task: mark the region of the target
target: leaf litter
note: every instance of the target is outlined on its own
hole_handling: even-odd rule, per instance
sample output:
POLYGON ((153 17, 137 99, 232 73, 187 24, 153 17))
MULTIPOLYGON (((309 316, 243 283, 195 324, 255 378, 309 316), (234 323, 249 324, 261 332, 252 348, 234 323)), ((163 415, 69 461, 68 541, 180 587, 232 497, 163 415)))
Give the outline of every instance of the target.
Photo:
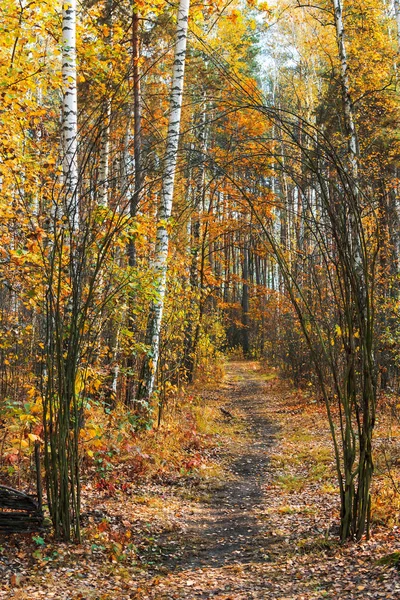
POLYGON ((202 392, 203 402, 226 410, 214 412, 221 415, 221 423, 216 423, 212 434, 197 438, 194 463, 182 474, 162 473, 117 487, 100 489, 88 481, 85 489, 84 524, 85 538, 81 546, 60 544, 49 538, 43 543, 33 536, 15 536, 2 545, 0 556, 0 598, 14 599, 55 598, 60 600, 195 599, 239 600, 269 598, 278 600, 400 598, 400 580, 397 567, 400 550, 399 530, 396 525, 374 524, 370 541, 342 545, 338 543, 338 495, 331 455, 330 440, 322 408, 277 378, 265 378, 257 363, 234 362, 228 365, 226 379, 221 388, 202 392), (208 477, 201 464, 216 467, 208 477), (226 431, 223 426, 223 420, 233 422, 226 431))

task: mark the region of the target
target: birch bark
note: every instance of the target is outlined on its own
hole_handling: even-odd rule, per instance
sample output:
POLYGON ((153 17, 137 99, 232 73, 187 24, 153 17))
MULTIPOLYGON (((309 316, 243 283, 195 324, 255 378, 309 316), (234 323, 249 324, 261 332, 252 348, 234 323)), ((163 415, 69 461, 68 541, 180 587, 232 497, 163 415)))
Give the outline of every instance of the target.
MULTIPOLYGON (((104 112, 104 122, 102 126, 100 142, 100 153, 98 181, 98 203, 104 206, 108 206, 109 184, 109 177, 110 171, 109 167, 110 153, 110 143, 111 117, 112 107, 109 91, 105 99, 104 112)), ((104 23, 108 29, 106 40, 106 45, 110 47, 112 40, 112 0, 107 0, 105 6, 104 23)))
MULTIPOLYGON (((136 6, 133 11, 132 20, 132 60, 133 82, 133 115, 134 137, 134 189, 130 201, 130 215, 133 219, 137 213, 142 185, 142 179, 141 156, 142 152, 141 115, 141 91, 139 66, 140 54, 139 25, 139 17, 136 6)), ((133 267, 136 265, 136 251, 134 239, 131 239, 128 248, 128 255, 129 265, 133 267)))
POLYGON ((399 54, 400 52, 400 0, 394 0, 394 6, 395 14, 397 29, 397 48, 399 54))
POLYGON ((345 126, 348 143, 348 148, 352 179, 352 195, 353 199, 352 204, 349 208, 348 213, 350 233, 350 242, 355 259, 355 267, 358 272, 362 272, 362 253, 360 245, 359 232, 360 227, 359 216, 358 196, 359 160, 359 151, 353 107, 351 96, 348 69, 348 60, 345 39, 345 31, 343 19, 342 0, 332 0, 333 2, 339 56, 341 67, 340 76, 340 80, 342 91, 345 126))
POLYGON ((188 382, 192 382, 194 373, 195 363, 195 357, 200 330, 203 311, 203 294, 199 279, 199 266, 202 271, 203 257, 204 236, 201 236, 201 220, 200 216, 205 207, 205 162, 204 158, 207 150, 206 127, 206 121, 207 103, 205 102, 200 116, 201 120, 197 127, 198 131, 197 137, 198 141, 199 162, 195 179, 195 187, 193 197, 193 214, 189 234, 189 238, 191 242, 190 252, 192 257, 190 268, 189 277, 191 296, 190 309, 185 330, 184 355, 183 361, 184 369, 184 374, 188 382), (200 261, 200 249, 202 251, 200 261))
MULTIPOLYGON (((109 93, 105 99, 104 114, 104 122, 102 128, 100 142, 99 170, 98 181, 98 203, 103 206, 108 206, 109 178, 110 142, 111 120, 111 110, 112 112, 111 99, 109 93)), ((106 41, 107 46, 110 46, 112 41, 112 0, 107 0, 105 8, 104 23, 108 28, 108 31, 106 41)))
POLYGON ((109 172, 110 139, 111 104, 111 101, 108 97, 106 100, 105 113, 105 120, 101 136, 100 145, 99 177, 98 198, 99 205, 108 206, 109 172))
MULTIPOLYGON (((143 178, 142 169, 142 140, 141 117, 141 78, 139 66, 140 56, 140 40, 138 7, 134 4, 132 15, 132 36, 131 40, 132 52, 132 74, 133 96, 133 104, 130 108, 130 120, 133 115, 134 183, 133 189, 130 193, 129 206, 130 216, 133 220, 137 215, 142 187, 143 178)), ((129 407, 134 401, 135 383, 133 377, 135 359, 133 355, 129 355, 127 360, 126 395, 126 403, 129 407)), ((135 298, 130 296, 128 311, 128 326, 133 335, 135 335, 135 298)), ((130 267, 136 267, 136 245, 135 238, 133 235, 129 241, 127 250, 128 256, 128 263, 130 267)), ((128 149, 130 135, 128 132, 127 145, 128 149)), ((128 170, 126 167, 126 172, 128 175, 128 170)), ((129 194, 129 186, 127 190, 129 194)))
POLYGON ((346 131, 348 138, 348 144, 352 168, 354 177, 357 178, 358 172, 358 149, 357 136, 353 112, 353 108, 351 98, 348 70, 348 62, 346 45, 345 40, 345 30, 343 20, 342 4, 340 0, 333 0, 335 23, 339 56, 341 67, 340 78, 342 90, 344 111, 346 131))
POLYGON ((158 223, 154 266, 157 274, 157 298, 154 302, 149 317, 147 333, 150 346, 150 349, 143 366, 138 392, 138 399, 144 401, 149 400, 154 390, 155 378, 159 356, 160 335, 166 289, 167 263, 169 242, 168 223, 171 216, 180 127, 187 39, 189 10, 190 0, 180 0, 178 15, 176 35, 175 55, 170 100, 170 110, 169 123, 167 135, 161 196, 158 214, 158 223))
POLYGON ((79 224, 78 195, 78 167, 77 152, 78 148, 77 133, 78 129, 77 114, 77 92, 76 69, 76 0, 69 0, 63 3, 62 14, 62 83, 63 87, 62 134, 63 164, 63 180, 65 192, 65 213, 69 221, 71 231, 77 231, 79 224))

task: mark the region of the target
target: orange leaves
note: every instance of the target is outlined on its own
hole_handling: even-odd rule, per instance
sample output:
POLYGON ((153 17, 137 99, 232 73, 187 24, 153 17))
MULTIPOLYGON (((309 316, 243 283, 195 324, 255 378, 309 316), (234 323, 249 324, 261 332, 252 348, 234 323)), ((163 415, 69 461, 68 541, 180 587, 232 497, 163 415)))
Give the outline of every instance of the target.
POLYGON ((135 2, 139 15, 144 16, 150 13, 156 16, 165 10, 165 0, 137 0, 135 2))
POLYGON ((228 14, 226 18, 232 23, 235 24, 237 23, 240 18, 241 20, 241 14, 239 10, 235 9, 228 14))

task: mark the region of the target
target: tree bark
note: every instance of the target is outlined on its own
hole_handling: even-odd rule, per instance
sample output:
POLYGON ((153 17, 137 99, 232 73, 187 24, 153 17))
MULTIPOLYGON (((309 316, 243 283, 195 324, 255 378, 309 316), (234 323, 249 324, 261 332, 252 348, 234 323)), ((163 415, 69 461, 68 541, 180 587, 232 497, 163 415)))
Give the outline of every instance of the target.
POLYGON ((78 150, 77 91, 76 60, 76 0, 70 0, 63 3, 62 16, 62 83, 63 87, 62 114, 62 137, 63 159, 63 180, 65 191, 65 213, 69 221, 71 231, 76 231, 79 226, 78 176, 78 159, 77 154, 78 150))
POLYGON ((144 362, 137 396, 139 400, 147 402, 153 394, 159 355, 160 335, 166 290, 167 264, 169 241, 168 223, 171 217, 180 127, 187 39, 189 6, 191 0, 180 0, 176 36, 175 55, 170 102, 170 112, 165 155, 161 197, 158 214, 158 222, 154 265, 157 277, 157 298, 152 305, 148 321, 147 333, 150 349, 144 362))
POLYGON ((111 101, 108 97, 105 102, 105 118, 103 128, 101 133, 100 146, 99 177, 98 190, 98 201, 101 206, 108 206, 109 172, 110 141, 111 102, 111 101))
POLYGON ((400 0, 394 0, 394 6, 395 14, 397 29, 397 47, 398 53, 400 53, 400 0))
POLYGON ((193 213, 191 221, 190 244, 191 261, 189 278, 191 299, 185 332, 184 351, 183 365, 184 367, 184 375, 189 382, 192 382, 195 368, 195 362, 196 348, 199 335, 199 329, 202 311, 203 295, 199 285, 199 262, 204 266, 204 243, 201 245, 201 212, 204 208, 205 184, 205 167, 204 156, 206 152, 206 103, 201 113, 197 136, 199 145, 197 149, 199 157, 197 161, 194 191, 193 196, 193 213), (200 248, 202 251, 202 260, 199 261, 200 253, 200 248))
MULTIPOLYGON (((143 178, 142 169, 141 104, 141 93, 139 63, 140 55, 139 22, 139 17, 136 6, 134 6, 132 16, 132 61, 133 83, 133 117, 134 139, 134 185, 132 194, 129 203, 130 217, 134 219, 137 213, 139 204, 143 178)), ((133 376, 134 362, 134 358, 131 354, 127 359, 127 369, 125 401, 128 407, 134 402, 134 381, 133 376)), ((129 267, 136 267, 136 248, 134 234, 129 239, 127 252, 129 267)), ((135 327, 134 304, 134 298, 131 297, 129 301, 128 316, 128 328, 133 334, 135 327)))
MULTIPOLYGON (((111 114, 111 99, 109 93, 107 92, 104 109, 104 123, 102 127, 100 142, 100 150, 98 194, 98 203, 103 206, 108 206, 109 176, 110 144, 111 114)), ((105 8, 104 22, 108 29, 106 40, 107 45, 111 45, 112 7, 112 0, 107 0, 105 8)))
POLYGON ((348 62, 346 45, 345 40, 345 32, 343 20, 343 14, 341 0, 333 0, 334 14, 340 63, 341 67, 340 74, 340 79, 342 91, 344 112, 345 118, 346 133, 348 137, 348 145, 354 177, 357 178, 358 170, 358 149, 357 136, 353 112, 353 107, 351 98, 350 87, 348 72, 348 62))
MULTIPOLYGON (((139 26, 139 16, 136 8, 134 8, 132 16, 132 59, 133 81, 133 115, 134 137, 134 188, 132 196, 130 200, 130 215, 133 219, 137 213, 142 185, 141 150, 142 146, 141 131, 141 93, 139 65, 140 53, 139 26)), ((134 239, 132 238, 129 243, 128 250, 128 254, 129 266, 134 267, 136 263, 136 252, 134 239)))
POLYGON ((250 354, 250 349, 249 326, 250 322, 249 315, 250 311, 249 296, 249 249, 247 243, 245 243, 243 251, 242 276, 242 326, 242 349, 244 358, 248 358, 250 354))

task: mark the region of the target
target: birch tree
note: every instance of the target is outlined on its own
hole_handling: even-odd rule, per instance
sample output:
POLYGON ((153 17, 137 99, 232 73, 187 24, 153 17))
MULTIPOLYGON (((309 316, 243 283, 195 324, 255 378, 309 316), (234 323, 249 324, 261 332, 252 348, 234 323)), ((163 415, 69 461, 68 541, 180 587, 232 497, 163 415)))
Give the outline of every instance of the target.
POLYGON ((183 363, 184 367, 184 375, 188 381, 192 382, 194 374, 196 350, 199 336, 203 309, 200 287, 199 269, 204 262, 202 258, 204 242, 204 238, 201 234, 201 213, 204 208, 205 200, 205 180, 206 171, 204 158, 207 151, 206 120, 207 103, 205 101, 200 116, 200 122, 196 125, 196 116, 194 122, 197 133, 197 150, 198 154, 193 194, 193 213, 190 225, 190 246, 191 262, 189 272, 189 277, 191 301, 185 332, 184 355, 183 363))
POLYGON ((342 277, 346 292, 342 310, 346 333, 344 337, 344 356, 346 367, 341 393, 345 418, 342 427, 343 477, 341 483, 341 540, 354 536, 359 540, 369 527, 371 499, 370 487, 373 470, 372 451, 372 434, 375 420, 376 402, 376 373, 374 340, 375 318, 374 295, 375 255, 366 241, 365 226, 363 222, 363 203, 367 205, 371 221, 372 238, 378 235, 378 228, 372 208, 373 202, 368 198, 368 191, 363 189, 359 169, 360 158, 353 104, 351 96, 343 11, 341 0, 333 0, 333 5, 340 66, 340 83, 342 91, 344 118, 350 165, 350 172, 341 185, 342 200, 334 211, 329 203, 326 208, 333 226, 338 232, 336 240, 339 259, 342 263, 342 277), (358 424, 357 436, 354 430, 354 421, 358 424))
POLYGON ((77 299, 82 289, 77 267, 79 250, 71 241, 78 232, 79 222, 78 190, 79 178, 78 173, 76 43, 76 0, 71 0, 62 5, 62 46, 61 51, 63 96, 62 100, 63 212, 68 222, 66 228, 57 226, 57 220, 54 221, 54 233, 48 258, 49 264, 46 294, 46 315, 45 338, 46 365, 43 383, 43 419, 45 450, 46 487, 49 509, 57 537, 68 540, 72 537, 80 541, 79 515, 80 511, 80 491, 78 447, 79 427, 77 396, 75 387, 79 346, 77 337, 78 307, 77 299), (61 300, 60 286, 63 269, 71 288, 64 304, 61 300))
MULTIPOLYGON (((132 218, 136 217, 138 208, 142 183, 142 155, 141 110, 141 91, 139 66, 140 54, 139 25, 139 16, 137 10, 134 6, 132 18, 132 60, 133 82, 133 115, 134 137, 134 189, 130 201, 130 214, 132 218)), ((128 251, 129 265, 133 267, 136 263, 136 252, 133 238, 130 242, 128 251)))
POLYGON ((111 108, 111 102, 110 98, 107 98, 105 104, 104 124, 101 135, 100 146, 99 174, 98 193, 98 203, 103 206, 108 206, 109 175, 110 138, 111 108))
POLYGON ((63 3, 62 14, 62 75, 63 95, 62 118, 62 140, 63 162, 63 178, 65 198, 65 212, 69 221, 71 231, 77 231, 79 224, 78 189, 78 166, 77 153, 78 149, 77 134, 78 130, 77 111, 77 86, 76 63, 76 0, 71 0, 63 3))
POLYGON ((154 390, 156 372, 159 358, 160 337, 167 278, 167 265, 169 242, 169 234, 168 230, 172 209, 180 127, 186 53, 189 8, 190 0, 180 0, 177 23, 174 64, 171 89, 169 122, 168 127, 160 203, 158 209, 158 220, 154 266, 157 276, 157 296, 152 305, 148 321, 147 336, 150 348, 142 369, 141 378, 138 390, 138 399, 145 402, 149 400, 154 390))
POLYGON ((400 0, 394 0, 394 8, 396 21, 397 31, 397 50, 399 54, 400 52, 400 0))

